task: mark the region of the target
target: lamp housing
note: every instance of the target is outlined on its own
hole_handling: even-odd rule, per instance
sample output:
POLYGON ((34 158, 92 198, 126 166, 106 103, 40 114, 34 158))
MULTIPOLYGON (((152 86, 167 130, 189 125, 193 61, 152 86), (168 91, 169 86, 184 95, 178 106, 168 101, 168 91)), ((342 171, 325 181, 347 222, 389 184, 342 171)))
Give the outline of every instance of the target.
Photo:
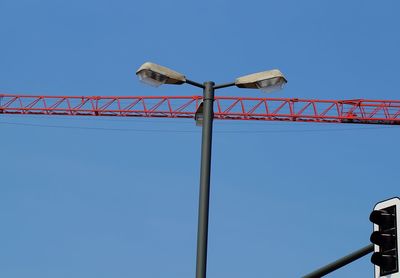
POLYGON ((240 88, 244 88, 259 89, 265 92, 269 93, 274 91, 281 90, 287 82, 287 81, 283 74, 279 70, 276 69, 252 74, 237 78, 235 81, 235 85, 240 88))
POLYGON ((179 85, 185 83, 186 79, 184 75, 170 69, 166 67, 155 64, 150 62, 145 62, 136 72, 136 74, 141 81, 153 87, 157 87, 163 84, 174 84, 179 85))

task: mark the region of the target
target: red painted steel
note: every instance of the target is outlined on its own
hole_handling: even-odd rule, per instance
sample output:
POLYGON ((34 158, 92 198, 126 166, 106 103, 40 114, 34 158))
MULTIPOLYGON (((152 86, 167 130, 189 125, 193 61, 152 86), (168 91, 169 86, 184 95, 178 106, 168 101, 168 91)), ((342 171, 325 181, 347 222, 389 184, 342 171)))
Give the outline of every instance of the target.
MULTIPOLYGON (((279 121, 313 122, 336 123, 387 124, 391 125, 400 124, 400 100, 367 100, 363 99, 343 100, 314 100, 287 98, 258 98, 236 97, 215 97, 215 119, 224 120, 246 120, 279 121)), ((84 116, 150 117, 169 118, 194 118, 195 113, 202 100, 202 96, 37 96, 0 94, 0 114, 47 115, 84 116)))

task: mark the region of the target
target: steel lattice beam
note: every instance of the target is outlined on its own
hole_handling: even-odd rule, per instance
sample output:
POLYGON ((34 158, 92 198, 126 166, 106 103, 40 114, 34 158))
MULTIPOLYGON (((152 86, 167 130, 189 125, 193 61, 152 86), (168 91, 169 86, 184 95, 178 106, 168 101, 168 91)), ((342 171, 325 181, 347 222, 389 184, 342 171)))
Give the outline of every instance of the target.
MULTIPOLYGON (((273 121, 319 122, 328 123, 394 124, 400 124, 400 100, 367 100, 363 99, 345 100, 315 100, 284 98, 258 98, 236 97, 215 97, 215 119, 224 120, 250 120, 273 121)), ((202 100, 202 96, 37 96, 0 94, 0 114, 87 116, 149 117, 170 118, 194 118, 196 111, 202 100)))

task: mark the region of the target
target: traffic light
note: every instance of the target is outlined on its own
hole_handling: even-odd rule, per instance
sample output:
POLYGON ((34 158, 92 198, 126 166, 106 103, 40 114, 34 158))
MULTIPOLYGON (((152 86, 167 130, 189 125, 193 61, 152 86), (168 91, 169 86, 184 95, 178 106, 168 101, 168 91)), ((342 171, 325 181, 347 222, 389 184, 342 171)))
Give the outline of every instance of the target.
POLYGON ((400 198, 391 198, 393 199, 386 200, 379 203, 374 207, 374 211, 370 215, 370 221, 374 223, 374 228, 370 238, 371 241, 374 245, 374 252, 371 257, 371 261, 375 266, 375 277, 400 278, 399 267, 399 261, 398 257, 399 253, 399 245, 398 238, 400 210, 400 198))

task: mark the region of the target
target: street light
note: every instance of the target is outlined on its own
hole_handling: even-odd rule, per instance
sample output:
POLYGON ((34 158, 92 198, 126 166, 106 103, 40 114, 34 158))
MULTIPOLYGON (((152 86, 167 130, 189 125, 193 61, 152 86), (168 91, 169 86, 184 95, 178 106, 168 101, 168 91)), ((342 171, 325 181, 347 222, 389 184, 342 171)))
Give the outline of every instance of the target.
POLYGON ((177 72, 167 68, 150 62, 146 62, 138 69, 136 73, 140 80, 145 83, 152 86, 157 87, 163 84, 175 84, 179 85, 186 82, 185 76, 177 72))
POLYGON ((235 82, 235 85, 240 88, 256 88, 268 93, 271 92, 282 89, 287 82, 286 78, 283 75, 279 70, 276 69, 253 74, 237 78, 235 82))
POLYGON ((273 70, 252 74, 237 78, 234 82, 217 85, 212 81, 208 81, 201 84, 191 80, 187 79, 184 75, 165 67, 150 62, 146 62, 138 69, 136 73, 140 80, 147 84, 157 87, 163 84, 173 84, 178 85, 186 83, 203 89, 203 100, 196 113, 195 118, 196 122, 202 124, 202 139, 201 156, 200 179, 199 206, 197 243, 196 270, 196 278, 206 278, 206 273, 207 253, 209 206, 210 177, 211 159, 212 133, 212 127, 214 114, 213 110, 214 92, 217 89, 234 86, 241 88, 257 88, 267 92, 275 91, 282 88, 288 82, 279 70, 273 70))

